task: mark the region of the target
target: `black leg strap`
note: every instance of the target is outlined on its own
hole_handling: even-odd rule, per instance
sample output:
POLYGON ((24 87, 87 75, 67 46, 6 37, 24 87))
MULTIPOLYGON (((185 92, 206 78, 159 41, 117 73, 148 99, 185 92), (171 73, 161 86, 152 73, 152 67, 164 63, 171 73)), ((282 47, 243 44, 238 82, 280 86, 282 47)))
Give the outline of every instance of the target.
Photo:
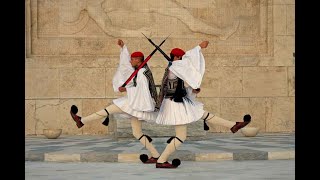
POLYGON ((109 117, 109 112, 105 109, 104 109, 108 115, 109 117))
POLYGON ((203 119, 205 121, 208 117, 210 113, 208 112, 207 116, 203 119))
POLYGON ((106 118, 102 123, 103 125, 108 126, 109 122, 109 112, 105 109, 104 109, 107 113, 108 114, 106 118))
POLYGON ((143 134, 138 140, 140 140, 144 135, 148 140, 150 142, 152 142, 152 138, 147 135, 143 134))
POLYGON ((182 144, 183 142, 180 138, 173 136, 171 137, 167 140, 168 145, 174 138, 178 139, 182 144))
POLYGON ((209 114, 209 112, 206 117, 202 120, 204 120, 204 130, 207 131, 209 130, 209 126, 207 125, 206 120, 208 118, 209 114))

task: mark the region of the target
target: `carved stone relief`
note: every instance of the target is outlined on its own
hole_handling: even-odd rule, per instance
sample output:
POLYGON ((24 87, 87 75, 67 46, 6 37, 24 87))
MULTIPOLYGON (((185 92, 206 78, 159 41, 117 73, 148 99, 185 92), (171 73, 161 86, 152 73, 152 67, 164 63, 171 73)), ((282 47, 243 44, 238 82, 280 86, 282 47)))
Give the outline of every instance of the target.
MULTIPOLYGON (((64 55, 81 54, 87 51, 82 51, 78 41, 91 41, 95 38, 103 39, 105 41, 116 38, 141 38, 143 33, 153 38, 163 38, 170 34, 174 40, 183 42, 187 39, 195 39, 204 38, 216 42, 216 47, 207 53, 222 54, 257 54, 261 55, 271 53, 269 45, 272 31, 270 25, 270 14, 272 14, 272 7, 269 0, 205 0, 196 3, 192 1, 184 0, 164 0, 160 1, 154 0, 66 0, 31 0, 31 5, 36 3, 32 18, 36 18, 37 25, 33 31, 36 31, 37 39, 44 42, 32 43, 35 45, 33 54, 55 54, 64 55), (51 46, 53 41, 56 46, 61 41, 61 45, 60 49, 65 49, 62 44, 68 44, 71 49, 76 48, 80 51, 66 52, 47 50, 41 51, 37 49, 39 44, 51 46), (54 39, 46 39, 49 38, 57 38, 60 40, 54 39)), ((98 55, 113 55, 119 53, 112 50, 105 54, 103 47, 101 50, 94 53, 98 55)), ((101 46, 108 46, 108 42, 102 42, 101 46)))

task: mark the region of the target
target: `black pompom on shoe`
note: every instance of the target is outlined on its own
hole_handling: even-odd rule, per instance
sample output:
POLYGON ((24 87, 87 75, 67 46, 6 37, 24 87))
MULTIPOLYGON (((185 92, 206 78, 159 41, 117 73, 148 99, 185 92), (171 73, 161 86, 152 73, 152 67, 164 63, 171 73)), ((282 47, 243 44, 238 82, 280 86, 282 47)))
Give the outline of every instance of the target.
POLYGON ((172 164, 173 166, 178 167, 181 163, 182 162, 178 159, 173 159, 172 164))
POLYGON ((140 159, 144 164, 148 159, 148 155, 144 154, 142 154, 140 155, 140 159))
POLYGON ((251 116, 248 114, 246 114, 243 118, 244 122, 250 122, 251 120, 251 116))
POLYGON ((73 105, 71 107, 71 111, 73 114, 77 114, 78 110, 77 106, 73 105))

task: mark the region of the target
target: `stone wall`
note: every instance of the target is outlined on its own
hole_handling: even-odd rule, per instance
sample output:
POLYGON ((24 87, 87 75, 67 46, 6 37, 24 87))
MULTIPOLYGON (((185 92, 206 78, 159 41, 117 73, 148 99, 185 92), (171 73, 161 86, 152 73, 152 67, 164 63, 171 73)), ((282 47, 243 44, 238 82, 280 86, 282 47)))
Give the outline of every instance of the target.
MULTIPOLYGON (((123 94, 113 92, 111 81, 119 60, 119 48, 116 43, 119 38, 123 39, 130 51, 141 51, 148 55, 154 49, 148 41, 142 36, 141 32, 152 38, 155 43, 160 43, 166 36, 171 35, 161 48, 169 54, 171 48, 178 47, 187 50, 191 49, 203 40, 209 40, 210 44, 203 52, 206 62, 206 70, 198 100, 205 104, 205 109, 221 117, 234 121, 241 120, 242 116, 248 113, 252 115, 254 121, 249 125, 260 127, 262 132, 295 132, 295 67, 293 54, 295 45, 295 0, 204 0, 200 1, 188 0, 133 0, 54 0, 50 1, 42 0, 26 0, 26 49, 25 72, 25 135, 41 135, 44 128, 63 128, 63 134, 78 135, 113 134, 123 128, 130 133, 129 121, 122 121, 118 116, 112 117, 109 127, 105 127, 99 122, 93 122, 78 130, 69 113, 70 106, 75 103, 79 108, 79 114, 85 116, 102 109, 111 103, 114 98, 121 97, 123 94)), ((158 51, 148 63, 154 75, 155 81, 159 84, 167 63, 158 51)), ((199 135, 204 133, 199 126, 203 121, 198 121, 192 133, 199 135)), ((220 127, 211 127, 210 132, 229 132, 228 128, 220 127)))

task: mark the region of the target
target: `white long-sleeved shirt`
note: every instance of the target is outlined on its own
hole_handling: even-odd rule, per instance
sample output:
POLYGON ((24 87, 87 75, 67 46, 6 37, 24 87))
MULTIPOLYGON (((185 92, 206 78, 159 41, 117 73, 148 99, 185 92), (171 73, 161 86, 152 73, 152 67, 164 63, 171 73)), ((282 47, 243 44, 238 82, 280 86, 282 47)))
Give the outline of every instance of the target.
MULTIPOLYGON (((142 73, 147 70, 145 68, 141 68, 138 72, 136 81, 137 85, 133 87, 133 79, 128 83, 126 87, 127 93, 127 99, 130 107, 135 110, 138 111, 143 111, 150 112, 154 111, 155 106, 155 102, 150 93, 149 88, 149 82, 146 76, 142 73)), ((120 52, 120 61, 116 72, 113 78, 113 88, 115 92, 119 92, 118 88, 123 85, 123 84, 131 75, 134 71, 134 69, 131 65, 130 60, 131 58, 128 50, 126 46, 124 45, 120 52)))

